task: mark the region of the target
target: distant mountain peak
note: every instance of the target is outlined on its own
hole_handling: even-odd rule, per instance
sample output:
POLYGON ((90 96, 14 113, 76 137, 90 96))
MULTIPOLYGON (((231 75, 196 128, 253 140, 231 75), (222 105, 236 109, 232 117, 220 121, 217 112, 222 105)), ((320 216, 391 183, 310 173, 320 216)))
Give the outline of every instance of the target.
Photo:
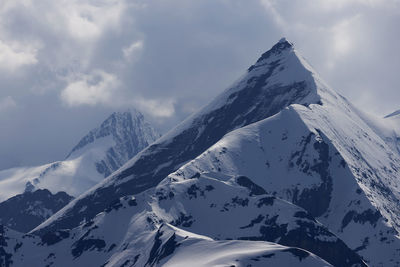
POLYGON ((66 159, 76 156, 85 147, 95 142, 96 140, 110 136, 116 143, 126 142, 128 139, 132 142, 139 145, 141 149, 154 141, 160 136, 158 132, 152 128, 150 124, 145 119, 142 113, 132 107, 127 109, 113 112, 108 118, 103 121, 99 127, 92 130, 85 136, 81 139, 68 155, 66 159))

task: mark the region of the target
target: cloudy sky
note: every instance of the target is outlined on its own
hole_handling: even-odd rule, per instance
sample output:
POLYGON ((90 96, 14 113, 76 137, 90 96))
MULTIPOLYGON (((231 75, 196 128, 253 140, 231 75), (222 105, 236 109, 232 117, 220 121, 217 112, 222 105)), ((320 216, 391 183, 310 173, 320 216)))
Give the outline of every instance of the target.
POLYGON ((39 164, 62 159, 87 131, 99 124, 111 111, 133 106, 142 111, 158 129, 165 131, 207 102, 237 79, 259 56, 283 36, 287 37, 331 86, 360 107, 378 115, 384 115, 400 108, 400 98, 398 78, 400 67, 399 32, 400 24, 400 3, 396 0, 203 0, 1 0, 0 8, 0 169, 16 166, 39 164))

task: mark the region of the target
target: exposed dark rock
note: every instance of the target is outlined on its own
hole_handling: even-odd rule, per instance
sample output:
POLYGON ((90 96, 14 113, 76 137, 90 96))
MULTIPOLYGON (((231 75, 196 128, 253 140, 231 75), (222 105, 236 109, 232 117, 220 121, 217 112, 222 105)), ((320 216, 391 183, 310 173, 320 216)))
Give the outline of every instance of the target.
POLYGON ((382 217, 379 211, 378 210, 374 211, 371 209, 369 209, 362 212, 363 213, 358 213, 355 211, 351 211, 347 212, 342 221, 342 223, 341 230, 342 230, 352 221, 362 224, 369 223, 374 227, 376 227, 376 224, 378 220, 382 217))
POLYGON ((121 199, 117 199, 113 201, 108 208, 105 209, 105 212, 109 213, 110 212, 113 210, 117 210, 122 207, 123 207, 123 205, 120 200, 121 199))
MULTIPOLYGON (((329 170, 331 159, 329 155, 329 145, 322 140, 314 142, 313 146, 314 150, 318 152, 318 160, 311 163, 304 159, 305 152, 311 143, 311 137, 315 134, 311 133, 302 141, 302 150, 294 153, 291 157, 291 162, 297 157, 296 164, 305 173, 309 175, 318 174, 321 180, 321 183, 311 188, 306 188, 301 191, 297 189, 293 192, 292 202, 297 205, 305 209, 314 217, 318 217, 325 213, 328 209, 330 204, 333 187, 332 180, 329 170)), ((293 163, 288 164, 293 166, 293 163)))
POLYGON ((5 249, 7 246, 7 242, 8 238, 6 235, 6 230, 4 226, 2 225, 0 225, 0 266, 9 267, 11 266, 13 262, 12 259, 12 254, 7 252, 5 249))
MULTIPOLYGON (((310 221, 305 213, 296 212, 298 217, 305 217, 296 221, 298 227, 290 230, 289 231, 286 223, 281 224, 277 222, 278 215, 270 218, 267 215, 264 224, 260 225, 259 231, 260 235, 248 237, 242 237, 238 239, 251 240, 255 240, 275 242, 287 246, 300 248, 313 253, 335 266, 366 266, 358 254, 349 248, 347 246, 344 242, 337 238, 325 228, 321 225, 317 224, 314 219, 310 221), (328 241, 324 241, 327 237, 328 241)), ((309 256, 304 253, 299 252, 298 257, 303 258, 309 256)))
POLYGON ((194 221, 192 216, 191 215, 187 216, 183 213, 181 212, 179 217, 175 221, 171 222, 172 225, 177 226, 190 227, 193 223, 194 221))
POLYGON ((89 239, 80 238, 78 241, 73 244, 71 252, 74 257, 75 258, 79 257, 84 251, 96 249, 99 251, 107 246, 104 240, 98 239, 93 239, 89 238, 89 239))
POLYGON ((73 198, 64 192, 60 192, 53 194, 46 189, 40 189, 32 192, 27 192, 15 196, 5 201, 0 203, 0 223, 14 230, 25 233, 28 232, 40 224, 63 207, 70 202, 73 198))
POLYGON ((264 197, 258 200, 257 205, 258 208, 262 207, 263 205, 268 206, 272 206, 274 203, 274 201, 276 198, 272 196, 267 196, 269 197, 264 197))
POLYGON ((266 192, 264 189, 253 182, 247 177, 245 176, 240 176, 236 177, 236 182, 241 186, 248 188, 250 191, 250 195, 259 195, 266 194, 266 192))
POLYGON ((48 246, 55 244, 59 242, 64 239, 68 238, 70 235, 68 230, 59 230, 55 232, 48 232, 42 236, 41 237, 41 244, 45 244, 48 246))
POLYGON ((168 257, 170 255, 174 252, 176 248, 180 246, 175 239, 176 239, 176 236, 174 232, 169 238, 168 236, 166 241, 163 241, 162 236, 163 238, 164 233, 162 229, 162 225, 159 230, 157 232, 154 240, 154 244, 150 252, 149 258, 146 264, 147 265, 152 266, 159 262, 164 258, 168 257))
POLYGON ((260 214, 258 217, 252 220, 251 221, 248 225, 240 227, 240 229, 243 229, 250 228, 257 224, 261 223, 264 218, 265 218, 264 216, 260 214))
POLYGON ((334 236, 330 232, 321 226, 316 225, 312 223, 304 221, 297 221, 300 227, 290 231, 280 239, 278 243, 286 246, 297 247, 307 250, 317 255, 335 266, 367 266, 362 260, 359 255, 350 249, 344 242, 339 239, 335 241, 324 241, 317 237, 322 236, 334 236))
POLYGON ((283 251, 288 252, 292 254, 296 257, 301 261, 311 255, 306 251, 300 249, 294 248, 290 248, 283 251))

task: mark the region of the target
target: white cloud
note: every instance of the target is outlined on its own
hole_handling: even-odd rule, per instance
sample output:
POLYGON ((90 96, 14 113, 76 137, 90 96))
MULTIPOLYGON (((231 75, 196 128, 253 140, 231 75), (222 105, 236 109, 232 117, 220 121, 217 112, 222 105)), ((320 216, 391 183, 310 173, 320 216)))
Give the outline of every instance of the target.
POLYGON ((344 55, 348 53, 353 49, 358 38, 357 33, 357 29, 356 25, 358 21, 361 16, 358 14, 352 17, 341 21, 337 24, 332 27, 333 45, 333 49, 336 55, 344 55))
POLYGON ((122 49, 125 58, 130 61, 130 60, 134 59, 135 56, 142 51, 144 44, 143 46, 143 41, 139 40, 141 41, 136 41, 131 44, 130 46, 123 48, 123 51, 122 49))
POLYGON ((19 68, 23 66, 35 64, 38 62, 36 56, 36 50, 31 48, 28 46, 23 47, 16 43, 12 44, 8 44, 0 40, 0 69, 8 71, 14 71, 19 68))
POLYGON ((283 18, 278 11, 276 7, 277 2, 270 0, 261 0, 261 3, 263 7, 264 7, 266 11, 273 19, 277 26, 281 28, 282 30, 286 31, 287 25, 287 24, 283 18))
POLYGON ((175 114, 175 110, 174 105, 175 101, 172 99, 151 99, 143 98, 139 97, 141 98, 135 98, 133 102, 134 106, 135 106, 139 109, 152 116, 158 118, 167 118, 172 116, 175 114))
POLYGON ((66 88, 62 90, 61 94, 61 98, 64 103, 70 106, 89 105, 106 104, 113 105, 113 99, 115 93, 116 95, 119 86, 119 82, 116 76, 105 72, 100 70, 97 70, 88 75, 83 75, 69 83, 66 88))
POLYGON ((399 4, 398 0, 329 0, 319 1, 317 0, 317 4, 321 7, 328 10, 332 11, 332 9, 340 9, 347 8, 353 6, 361 6, 372 7, 372 8, 376 7, 380 7, 384 6, 389 7, 393 7, 399 4))
POLYGON ((11 96, 6 96, 8 97, 1 98, 0 101, 0 112, 4 112, 9 110, 15 108, 17 105, 15 101, 11 96))
POLYGON ((56 6, 60 7, 59 12, 66 22, 69 32, 72 37, 85 41, 99 38, 104 32, 106 30, 111 28, 118 29, 121 14, 125 8, 124 1, 111 0, 101 1, 76 1, 65 0, 56 6))

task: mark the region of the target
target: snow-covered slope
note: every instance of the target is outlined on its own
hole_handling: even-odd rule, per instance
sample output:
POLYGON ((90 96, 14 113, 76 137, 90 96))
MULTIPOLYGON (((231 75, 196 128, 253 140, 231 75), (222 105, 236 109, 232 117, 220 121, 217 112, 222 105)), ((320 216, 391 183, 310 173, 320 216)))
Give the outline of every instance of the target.
POLYGON ((244 266, 251 263, 257 266, 273 265, 286 266, 329 266, 328 262, 336 266, 366 266, 358 255, 325 227, 319 223, 305 210, 297 206, 269 195, 245 177, 233 177, 225 181, 202 175, 189 179, 174 174, 167 178, 158 186, 134 197, 126 196, 114 202, 111 206, 91 220, 72 230, 62 230, 45 234, 39 239, 35 237, 15 238, 20 244, 17 251, 11 251, 15 244, 11 242, 5 249, 10 254, 15 266, 23 266, 28 262, 33 265, 38 266, 51 263, 55 266, 127 266, 155 266, 184 264, 193 259, 191 266, 213 266, 217 263, 244 266))
POLYGON ((8 198, 26 191, 31 191, 40 188, 49 190, 53 193, 63 191, 73 196, 77 196, 96 184, 118 168, 144 148, 157 139, 159 135, 144 119, 143 115, 139 112, 135 110, 123 112, 115 112, 110 116, 97 128, 91 131, 74 147, 65 160, 36 167, 16 168, 0 171, 0 202, 8 198))
POLYGON ((391 147, 393 151, 400 153, 400 111, 394 112, 388 115, 383 119, 382 118, 362 111, 354 107, 353 106, 353 110, 357 113, 357 115, 361 117, 375 133, 391 147))

